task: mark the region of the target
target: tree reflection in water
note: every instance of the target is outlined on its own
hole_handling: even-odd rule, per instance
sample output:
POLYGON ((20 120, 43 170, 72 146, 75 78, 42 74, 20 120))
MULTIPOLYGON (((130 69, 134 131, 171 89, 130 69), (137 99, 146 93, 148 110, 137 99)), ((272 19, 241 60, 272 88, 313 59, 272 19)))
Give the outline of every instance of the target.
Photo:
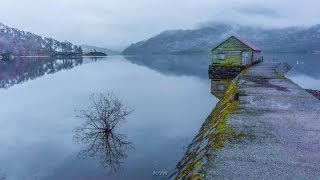
POLYGON ((83 58, 73 59, 57 59, 49 58, 41 57, 43 58, 37 57, 26 57, 22 58, 20 57, 12 60, 8 62, 0 60, 0 88, 6 89, 18 84, 26 82, 48 74, 53 74, 63 70, 71 69, 75 67, 83 64, 83 58))
POLYGON ((106 58, 104 57, 90 57, 90 60, 95 62, 101 59, 106 58))
POLYGON ((133 149, 132 145, 127 139, 124 135, 115 132, 120 125, 126 121, 126 117, 134 111, 132 109, 124 105, 115 95, 111 93, 105 94, 95 94, 91 95, 90 100, 90 104, 89 108, 84 110, 80 110, 78 117, 83 120, 84 120, 82 124, 74 129, 74 138, 77 142, 84 143, 87 147, 78 154, 80 158, 89 158, 87 157, 98 159, 100 160, 102 166, 106 168, 110 167, 112 171, 116 171, 122 168, 123 161, 127 156, 127 151, 133 149))

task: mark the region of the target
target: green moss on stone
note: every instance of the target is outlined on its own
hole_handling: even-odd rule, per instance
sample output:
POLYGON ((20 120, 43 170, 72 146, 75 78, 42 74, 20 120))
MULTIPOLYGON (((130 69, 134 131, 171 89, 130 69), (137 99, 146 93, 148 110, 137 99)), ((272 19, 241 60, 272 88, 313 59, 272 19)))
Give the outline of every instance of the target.
POLYGON ((208 156, 209 152, 213 151, 217 149, 223 148, 226 141, 229 140, 243 137, 246 135, 243 133, 238 133, 233 129, 234 128, 226 123, 229 118, 231 113, 235 112, 238 108, 239 102, 233 98, 238 94, 239 94, 239 90, 237 86, 238 82, 237 77, 231 84, 227 90, 224 96, 221 100, 216 106, 208 117, 198 134, 191 144, 193 148, 189 149, 189 150, 185 155, 184 159, 179 163, 177 167, 179 171, 175 179, 202 179, 201 173, 203 168, 205 164, 211 157, 208 156), (207 145, 200 148, 200 143, 208 141, 207 145))
POLYGON ((220 63, 223 65, 241 65, 242 61, 240 56, 231 56, 225 59, 225 60, 220 63))
POLYGON ((279 78, 287 80, 290 80, 286 77, 284 77, 286 76, 282 73, 276 70, 275 71, 279 78))

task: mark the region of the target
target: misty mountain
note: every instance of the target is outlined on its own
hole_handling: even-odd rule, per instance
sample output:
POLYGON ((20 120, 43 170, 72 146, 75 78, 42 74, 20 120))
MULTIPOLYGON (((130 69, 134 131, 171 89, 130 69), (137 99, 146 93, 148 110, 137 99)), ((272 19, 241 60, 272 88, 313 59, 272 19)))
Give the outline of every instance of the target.
POLYGON ((123 54, 129 55, 142 54, 184 54, 189 53, 210 52, 210 50, 224 40, 233 35, 239 36, 245 38, 258 46, 265 52, 288 52, 301 53, 320 52, 320 24, 309 28, 300 28, 294 27, 278 29, 267 29, 236 25, 218 24, 214 24, 207 27, 203 27, 192 30, 175 30, 165 31, 147 40, 136 43, 131 45, 123 51, 123 54))
POLYGON ((44 55, 50 55, 59 52, 81 52, 81 48, 69 42, 61 42, 51 38, 44 37, 28 32, 19 30, 5 25, 0 22, 0 54, 5 53, 10 53, 16 56, 21 56, 44 55))
POLYGON ((98 52, 102 52, 107 54, 108 55, 119 55, 120 53, 116 51, 111 50, 106 48, 91 46, 92 45, 81 45, 81 47, 83 51, 83 52, 87 53, 90 52, 94 52, 96 50, 98 52))

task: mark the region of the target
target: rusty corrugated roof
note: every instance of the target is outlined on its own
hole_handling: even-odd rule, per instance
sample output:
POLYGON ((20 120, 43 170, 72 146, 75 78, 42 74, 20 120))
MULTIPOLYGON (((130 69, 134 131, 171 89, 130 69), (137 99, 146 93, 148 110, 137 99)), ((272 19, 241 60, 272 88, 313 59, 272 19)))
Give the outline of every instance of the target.
POLYGON ((233 37, 235 38, 250 48, 255 51, 261 51, 261 49, 256 46, 252 43, 251 43, 245 39, 240 37, 234 36, 232 36, 230 37, 218 45, 214 48, 213 47, 212 51, 219 47, 220 45, 224 43, 228 40, 233 37))
POLYGON ((245 39, 240 37, 234 36, 234 37, 243 43, 250 48, 256 51, 260 51, 262 50, 250 42, 245 39))

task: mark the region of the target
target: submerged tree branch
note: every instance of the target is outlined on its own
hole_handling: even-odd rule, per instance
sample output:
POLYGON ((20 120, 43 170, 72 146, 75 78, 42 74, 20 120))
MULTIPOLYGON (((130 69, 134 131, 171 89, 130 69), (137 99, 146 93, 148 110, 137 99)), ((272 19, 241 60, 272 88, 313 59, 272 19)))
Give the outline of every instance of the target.
POLYGON ((126 153, 129 149, 133 149, 132 144, 126 140, 127 138, 123 135, 115 132, 117 127, 122 123, 124 123, 128 115, 129 115, 134 111, 130 108, 125 106, 114 94, 110 93, 105 94, 99 93, 101 94, 94 94, 90 96, 90 107, 84 110, 80 110, 77 117, 83 120, 83 123, 74 129, 74 139, 78 142, 86 144, 86 148, 80 152, 79 151, 79 156, 82 158, 90 157, 99 159, 103 167, 110 167, 113 172, 120 169, 124 159, 127 157, 126 153))

